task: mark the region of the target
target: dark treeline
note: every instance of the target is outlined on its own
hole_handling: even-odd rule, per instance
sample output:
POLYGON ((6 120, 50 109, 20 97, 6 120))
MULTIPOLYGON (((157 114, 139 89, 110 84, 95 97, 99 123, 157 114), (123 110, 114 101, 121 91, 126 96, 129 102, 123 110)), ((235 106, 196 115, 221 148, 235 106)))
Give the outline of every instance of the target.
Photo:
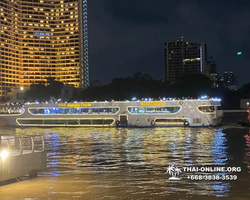
MULTIPOLYGON (((161 97, 180 98, 185 97, 196 98, 202 95, 207 95, 211 97, 218 97, 222 99, 222 108, 235 109, 240 107, 240 99, 245 98, 250 98, 250 83, 245 85, 237 91, 231 91, 227 89, 217 88, 212 88, 212 82, 208 77, 202 74, 196 74, 184 75, 177 80, 175 84, 169 84, 168 82, 160 80, 154 80, 149 74, 136 73, 133 77, 121 78, 116 78, 109 84, 102 86, 86 88, 80 95, 72 97, 72 100, 84 101, 125 100, 130 100, 135 97, 138 99, 147 98, 157 98, 161 97)), ((31 89, 27 93, 27 99, 45 100, 52 96, 59 99, 63 84, 52 79, 50 79, 49 83, 46 87, 44 84, 35 85, 31 85, 31 89)))
POLYGON ((199 74, 187 75, 180 78, 175 84, 171 85, 167 82, 159 80, 154 80, 150 76, 146 74, 136 73, 133 77, 121 78, 115 78, 110 84, 102 86, 90 88, 82 92, 81 99, 88 101, 110 99, 121 100, 127 99, 129 100, 136 96, 137 99, 146 98, 173 97, 186 97, 191 96, 195 97, 203 94, 208 93, 211 88, 211 81, 205 76, 199 74))
POLYGON ((30 86, 30 90, 28 90, 25 94, 25 99, 28 101, 44 101, 48 100, 53 97, 54 98, 60 98, 62 89, 64 84, 61 82, 55 80, 55 78, 51 77, 47 79, 47 84, 44 83, 46 82, 42 82, 38 84, 33 84, 30 86))
POLYGON ((250 98, 250 84, 244 86, 237 91, 231 91, 227 89, 217 88, 212 88, 212 81, 206 76, 202 74, 188 74, 184 75, 177 80, 175 84, 171 84, 166 81, 158 80, 154 80, 149 74, 136 73, 133 77, 121 78, 115 78, 110 84, 102 86, 90 88, 83 91, 81 96, 77 99, 87 101, 112 100, 110 99, 119 100, 125 100, 123 99, 131 100, 134 96, 138 99, 146 98, 173 97, 179 98, 186 97, 196 98, 202 95, 207 95, 211 97, 218 97, 222 99, 222 107, 230 109, 239 108, 241 98, 250 98))

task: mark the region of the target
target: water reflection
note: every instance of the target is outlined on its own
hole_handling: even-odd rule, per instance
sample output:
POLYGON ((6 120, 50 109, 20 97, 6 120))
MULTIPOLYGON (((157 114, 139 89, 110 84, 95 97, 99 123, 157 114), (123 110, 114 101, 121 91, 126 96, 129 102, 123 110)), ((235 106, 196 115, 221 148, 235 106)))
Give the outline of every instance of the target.
POLYGON ((214 143, 212 148, 213 160, 215 163, 215 165, 225 165, 227 160, 228 160, 226 151, 228 147, 226 146, 226 142, 227 140, 224 133, 222 133, 222 129, 219 129, 215 135, 214 138, 214 143))
MULTIPOLYGON (((59 135, 54 133, 48 133, 50 134, 46 134, 45 140, 47 141, 51 141, 52 145, 48 148, 52 148, 55 149, 56 153, 52 153, 52 152, 47 154, 47 156, 51 158, 51 160, 49 164, 51 164, 47 167, 57 167, 58 161, 59 151, 58 146, 59 148, 59 135)), ((56 170, 55 173, 57 172, 56 170)))
POLYGON ((214 182, 213 187, 214 190, 216 191, 215 194, 216 197, 228 197, 230 195, 229 192, 230 184, 226 182, 214 182))
POLYGON ((123 146, 123 150, 125 150, 126 154, 126 161, 127 165, 144 165, 145 163, 142 153, 143 149, 143 145, 144 135, 142 130, 139 129, 134 132, 129 132, 127 135, 127 137, 124 144, 121 146, 123 146))
MULTIPOLYGON (((39 195, 47 194, 45 198, 62 199, 154 199, 184 199, 190 198, 199 199, 204 199, 216 197, 231 197, 236 200, 240 191, 242 199, 249 196, 249 185, 250 139, 250 134, 246 133, 239 134, 234 131, 231 133, 224 133, 222 129, 215 130, 211 129, 166 128, 144 129, 107 129, 79 128, 70 129, 64 128, 62 129, 21 129, 10 131, 10 133, 21 134, 37 134, 44 135, 46 139, 46 147, 48 154, 48 171, 44 173, 37 179, 19 183, 19 188, 25 187, 31 184, 36 184, 39 188, 36 192, 36 198, 42 198, 39 195), (243 170, 239 174, 239 180, 233 182, 227 181, 200 181, 188 180, 185 174, 181 174, 183 180, 175 182, 168 180, 169 175, 165 173, 167 167, 172 164, 182 167, 183 166, 241 166, 243 170)), ((1 187, 1 199, 8 199, 8 188, 15 187, 15 185, 1 187)), ((13 197, 19 197, 24 194, 21 189, 16 189, 13 197)), ((32 196, 32 192, 26 194, 26 196, 32 196)))
MULTIPOLYGON (((214 142, 212 148, 212 153, 213 157, 214 165, 219 166, 223 166, 227 164, 227 160, 228 160, 226 151, 228 147, 226 145, 227 140, 224 133, 223 134, 222 129, 220 129, 216 131, 216 133, 213 138, 214 142)), ((228 183, 224 181, 214 181, 212 188, 216 191, 215 194, 216 197, 228 197, 229 195, 229 187, 230 187, 229 183, 228 183)), ((214 174, 220 176, 227 175, 227 173, 223 172, 218 172, 214 174)))

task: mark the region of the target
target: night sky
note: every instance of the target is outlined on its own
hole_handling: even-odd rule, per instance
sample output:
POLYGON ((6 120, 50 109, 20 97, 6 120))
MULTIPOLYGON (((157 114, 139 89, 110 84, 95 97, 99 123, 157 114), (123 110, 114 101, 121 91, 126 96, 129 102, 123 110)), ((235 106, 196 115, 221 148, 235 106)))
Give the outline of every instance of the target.
POLYGON ((181 38, 182 35, 186 41, 206 43, 208 50, 208 58, 212 55, 218 66, 219 73, 229 70, 234 71, 238 79, 239 85, 250 82, 250 46, 250 0, 88 0, 89 50, 90 80, 99 79, 103 85, 111 82, 113 78, 131 76, 137 72, 148 73, 155 79, 164 79, 164 42, 181 38), (237 56, 237 51, 242 51, 242 56, 237 56))

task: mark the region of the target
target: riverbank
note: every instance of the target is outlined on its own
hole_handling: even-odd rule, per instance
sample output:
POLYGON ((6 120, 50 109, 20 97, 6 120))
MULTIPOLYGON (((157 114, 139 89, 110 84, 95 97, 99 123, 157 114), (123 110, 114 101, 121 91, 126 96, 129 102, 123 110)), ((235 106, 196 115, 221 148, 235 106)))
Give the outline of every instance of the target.
POLYGON ((223 112, 224 116, 223 114, 222 124, 226 124, 225 125, 237 123, 240 121, 247 121, 247 112, 227 112, 223 111, 224 113, 223 112))

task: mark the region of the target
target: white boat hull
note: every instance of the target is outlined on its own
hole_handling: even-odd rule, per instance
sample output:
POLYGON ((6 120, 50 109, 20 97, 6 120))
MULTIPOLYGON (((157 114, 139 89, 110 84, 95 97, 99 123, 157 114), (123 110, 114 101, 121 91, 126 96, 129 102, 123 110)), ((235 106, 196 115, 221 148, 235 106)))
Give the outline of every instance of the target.
POLYGON ((217 107, 221 105, 218 101, 206 100, 190 100, 182 101, 177 100, 173 101, 161 101, 145 102, 141 101, 119 102, 100 102, 61 104, 24 104, 23 111, 21 114, 0 114, 0 120, 3 125, 14 126, 26 126, 45 127, 56 126, 79 127, 122 127, 126 126, 131 127, 141 127, 180 126, 184 127, 187 126, 194 127, 215 126, 219 124, 223 115, 221 111, 217 110, 217 107), (49 110, 68 109, 67 113, 72 110, 76 113, 68 113, 64 114, 60 113, 33 113, 45 109, 49 110), (95 109, 112 109, 116 107, 117 113, 102 113, 92 112, 95 109), (215 110, 211 112, 202 112, 198 109, 211 106, 215 108, 215 110), (91 110, 92 113, 85 113, 79 114, 77 109, 84 109, 91 110), (166 110, 168 109, 172 111, 176 108, 174 112, 170 113, 166 110), (138 112, 143 109, 142 113, 138 112))

